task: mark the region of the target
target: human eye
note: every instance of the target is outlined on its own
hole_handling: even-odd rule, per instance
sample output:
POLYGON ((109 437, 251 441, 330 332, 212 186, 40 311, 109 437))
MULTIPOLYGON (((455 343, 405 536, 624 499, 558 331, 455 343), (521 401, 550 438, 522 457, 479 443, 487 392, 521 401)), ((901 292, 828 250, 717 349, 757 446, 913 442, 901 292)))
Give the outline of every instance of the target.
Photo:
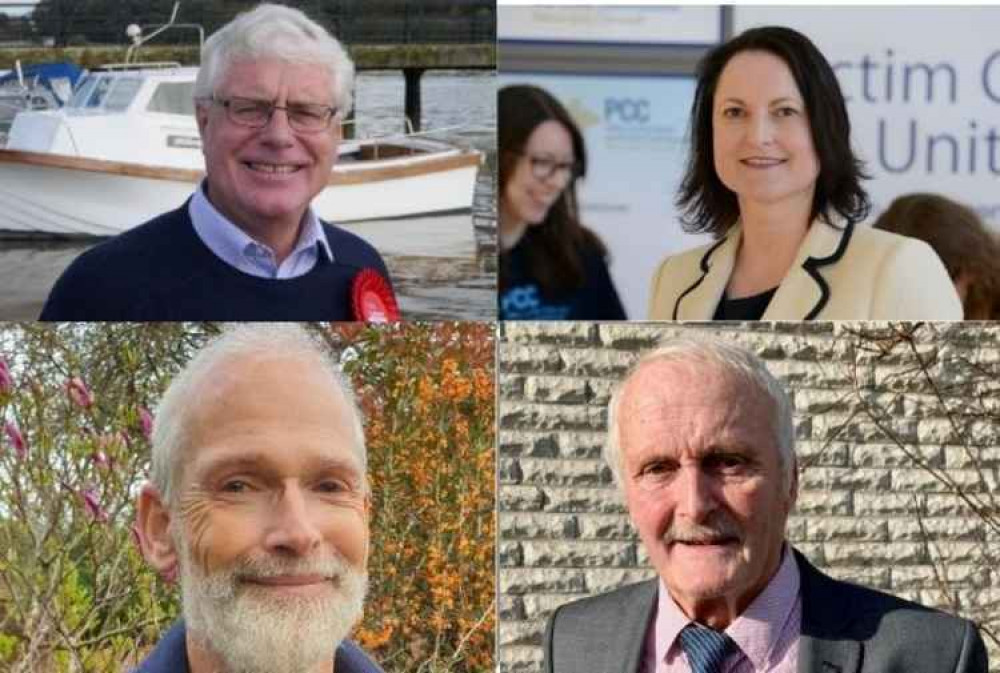
POLYGON ((737 453, 721 452, 711 454, 703 460, 703 464, 706 469, 712 471, 725 475, 739 475, 746 471, 750 466, 751 462, 748 457, 737 453))
POLYGON ((251 99, 237 98, 232 98, 229 104, 232 114, 242 119, 255 120, 267 116, 271 107, 270 102, 251 99))
POLYGON ((775 113, 780 117, 790 117, 794 116, 798 114, 798 110, 794 107, 790 106, 781 106, 776 109, 775 113))
POLYGON ((247 493, 252 490, 252 485, 249 480, 242 478, 228 478, 223 480, 222 480, 219 486, 219 491, 228 494, 242 494, 247 493))
POLYGON ((678 466, 675 461, 659 459, 657 460, 652 460, 640 466, 637 476, 640 484, 650 486, 662 483, 668 480, 676 473, 678 466))
POLYGON ((542 169, 546 171, 550 171, 559 166, 558 164, 553 158, 547 157, 533 156, 529 158, 534 169, 542 169))
POLYGON ((724 106, 721 113, 724 118, 731 119, 737 119, 744 116, 744 111, 742 107, 736 106, 724 106))
POLYGON ((328 108, 325 106, 314 104, 294 104, 289 106, 289 111, 294 115, 304 118, 317 120, 325 118, 328 108))

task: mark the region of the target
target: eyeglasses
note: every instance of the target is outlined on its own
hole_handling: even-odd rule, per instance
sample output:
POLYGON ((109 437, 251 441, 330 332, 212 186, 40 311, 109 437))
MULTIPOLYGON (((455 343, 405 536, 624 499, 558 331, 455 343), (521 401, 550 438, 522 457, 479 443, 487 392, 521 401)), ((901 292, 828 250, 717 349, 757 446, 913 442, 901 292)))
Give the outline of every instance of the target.
POLYGON ((550 157, 523 154, 520 156, 525 156, 529 161, 533 177, 540 181, 545 181, 550 179, 558 173, 564 174, 569 181, 575 180, 581 176, 583 168, 580 162, 575 161, 571 162, 560 162, 550 157))
POLYGON ((255 129, 263 128, 269 123, 276 110, 282 110, 286 113, 290 127, 296 131, 306 133, 316 133, 328 128, 332 119, 338 112, 337 108, 320 104, 300 103, 291 103, 284 106, 277 106, 271 101, 267 101, 235 97, 224 99, 212 97, 209 100, 220 105, 226 109, 228 119, 238 125, 255 129))

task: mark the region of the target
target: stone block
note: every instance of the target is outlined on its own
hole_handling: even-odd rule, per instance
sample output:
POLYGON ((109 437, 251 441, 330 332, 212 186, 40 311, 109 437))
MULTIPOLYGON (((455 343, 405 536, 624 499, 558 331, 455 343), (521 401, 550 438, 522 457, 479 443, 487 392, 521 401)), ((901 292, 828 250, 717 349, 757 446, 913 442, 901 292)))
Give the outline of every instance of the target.
POLYGON ((634 541, 639 538, 630 524, 627 514, 589 514, 584 516, 580 516, 578 520, 580 539, 595 540, 623 540, 634 541))
POLYGON ((582 486, 612 485, 612 476, 610 470, 603 462, 591 460, 571 460, 522 458, 519 463, 523 483, 539 485, 582 486))
POLYGON ((571 403, 585 403, 588 399, 588 392, 586 380, 573 377, 539 376, 526 376, 524 386, 524 396, 528 401, 566 404, 571 403))
POLYGON ((587 586, 584 571, 579 569, 527 568, 500 569, 499 576, 499 590, 501 594, 566 593, 587 593, 587 586))
POLYGON ((904 542, 881 543, 877 542, 850 542, 848 543, 824 543, 824 554, 826 561, 830 566, 843 565, 876 565, 917 564, 927 560, 924 544, 904 542))
POLYGON ((542 489, 536 486, 500 485, 498 492, 499 511, 537 511, 542 509, 546 501, 542 489))
POLYGON ((502 400, 522 400, 524 393, 525 377, 520 375, 504 374, 499 374, 497 392, 498 398, 502 400))
POLYGON ((621 378, 635 359, 635 355, 618 351, 583 349, 565 349, 559 352, 562 364, 561 370, 573 375, 615 378, 621 378))
POLYGON ((514 430, 504 430, 499 433, 498 453, 501 456, 555 457, 559 454, 556 434, 549 432, 537 432, 514 430))
POLYGON ((519 542, 506 540, 500 540, 497 544, 497 562, 500 567, 517 567, 523 565, 523 553, 519 542))
POLYGON ((503 373, 521 373, 534 374, 547 373, 554 374, 562 371, 563 363, 558 350, 554 348, 545 346, 515 346, 508 344, 501 344, 499 351, 499 363, 498 372, 503 373))
POLYGON ((904 516, 910 516, 924 505, 926 496, 915 493, 896 493, 888 492, 876 493, 858 492, 853 494, 854 514, 858 516, 876 516, 881 515, 904 516))
POLYGON ((870 491, 887 490, 890 485, 889 473, 884 470, 861 468, 810 467, 804 470, 800 476, 800 490, 854 490, 861 489, 870 491))
POLYGON ((541 540, 523 542, 524 562, 525 567, 552 567, 561 568, 626 567, 635 564, 634 544, 629 542, 555 541, 541 540))
POLYGON ((542 666, 543 652, 541 647, 515 646, 503 646, 498 649, 499 655, 498 669, 499 673, 542 673, 542 666))
POLYGON ((545 624, 536 620, 529 621, 500 621, 497 626, 497 642, 499 646, 524 646, 528 645, 541 646, 543 638, 545 624))
POLYGON ((801 441, 796 442, 795 451, 800 469, 808 467, 846 467, 849 463, 849 449, 850 445, 842 442, 822 442, 801 441))
POLYGON ((646 569, 589 569, 585 571, 587 591, 592 594, 604 593, 634 583, 655 577, 656 573, 652 568, 646 569))
MULTIPOLYGON (((861 444, 854 447, 851 453, 852 464, 859 467, 885 468, 900 467, 912 467, 917 464, 911 456, 894 444, 861 444)), ((906 448, 910 454, 914 454, 922 463, 933 466, 942 466, 944 453, 941 446, 921 445, 910 445, 906 448)))
POLYGON ((540 513, 505 513, 501 512, 498 516, 500 537, 508 539, 515 538, 522 539, 559 539, 574 538, 578 536, 578 525, 576 515, 568 514, 540 513))
POLYGON ((626 511, 623 498, 619 490, 611 486, 600 487, 548 488, 544 491, 546 495, 545 511, 561 512, 622 513, 626 511))
POLYGON ((807 539, 818 542, 829 541, 885 541, 889 539, 888 524, 886 520, 882 519, 851 517, 813 517, 806 522, 807 530, 807 539))
POLYGON ((844 490, 833 491, 829 490, 800 490, 794 511, 796 515, 804 517, 837 515, 841 516, 851 514, 852 492, 844 490))
POLYGON ((569 321, 524 322, 518 321, 506 322, 506 340, 515 344, 541 344, 546 343, 557 344, 584 345, 596 342, 597 327, 594 323, 569 321))
POLYGON ((558 456, 565 458, 583 458, 603 461, 602 452, 607 435, 604 431, 598 432, 563 432, 558 434, 558 456))
POLYGON ((527 619, 524 602, 526 598, 519 596, 514 596, 503 594, 498 597, 498 603, 497 616, 500 621, 517 621, 527 619))

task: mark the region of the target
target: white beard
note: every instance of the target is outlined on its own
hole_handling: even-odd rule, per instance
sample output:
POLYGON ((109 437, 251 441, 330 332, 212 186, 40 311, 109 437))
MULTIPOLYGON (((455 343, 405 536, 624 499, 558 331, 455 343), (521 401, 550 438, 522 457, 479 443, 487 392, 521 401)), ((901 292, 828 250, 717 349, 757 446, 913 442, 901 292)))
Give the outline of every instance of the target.
POLYGON ((352 567, 340 557, 289 560, 270 556, 242 559, 233 566, 205 575, 193 560, 183 535, 177 535, 180 558, 180 579, 186 628, 197 641, 220 658, 224 664, 223 673, 303 673, 315 669, 324 661, 332 662, 335 650, 361 617, 367 585, 367 574, 352 567), (289 597, 276 600, 269 590, 256 588, 240 581, 239 577, 279 575, 319 574, 335 578, 334 589, 326 596, 310 598, 289 597))

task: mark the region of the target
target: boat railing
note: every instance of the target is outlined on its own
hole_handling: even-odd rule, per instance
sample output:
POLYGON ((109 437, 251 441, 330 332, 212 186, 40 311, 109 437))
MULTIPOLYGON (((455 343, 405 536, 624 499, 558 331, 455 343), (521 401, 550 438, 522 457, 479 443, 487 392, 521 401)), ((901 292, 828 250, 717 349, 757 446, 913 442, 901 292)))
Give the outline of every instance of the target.
POLYGON ((98 72, 105 71, 126 71, 149 70, 163 70, 178 69, 183 67, 180 62, 172 61, 164 61, 160 62, 128 62, 103 64, 99 67, 92 70, 98 72))
MULTIPOLYGON (((406 141, 425 139, 432 140, 439 136, 459 131, 469 131, 472 127, 461 125, 435 128, 422 131, 414 131, 410 120, 406 117, 406 132, 394 132, 378 135, 371 135, 353 139, 362 145, 368 158, 375 159, 393 157, 419 154, 428 150, 418 146, 406 144, 406 141)), ((456 143, 454 136, 449 136, 448 143, 463 151, 472 150, 471 143, 456 143)), ((357 124, 355 120, 348 120, 343 125, 357 124)))

